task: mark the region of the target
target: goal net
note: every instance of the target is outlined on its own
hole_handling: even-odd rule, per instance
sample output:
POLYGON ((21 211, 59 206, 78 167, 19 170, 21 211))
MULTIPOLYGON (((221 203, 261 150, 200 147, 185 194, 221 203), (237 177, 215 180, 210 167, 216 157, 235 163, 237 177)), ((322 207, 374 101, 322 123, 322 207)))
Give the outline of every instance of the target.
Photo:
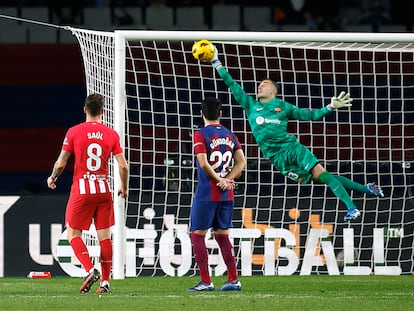
MULTIPOLYGON (((197 180, 192 143, 192 133, 203 125, 200 113, 200 101, 207 96, 217 96, 223 103, 222 123, 235 132, 242 144, 247 158, 247 167, 236 188, 234 227, 231 231, 240 275, 339 274, 413 274, 414 182, 414 56, 413 34, 268 33, 127 31, 99 32, 71 28, 81 47, 84 62, 88 93, 99 92, 107 98, 105 122, 121 133, 130 167, 130 192, 126 203, 115 197, 117 224, 114 229, 114 278, 143 275, 193 275, 197 273, 188 232, 190 207, 197 180), (248 93, 255 96, 258 83, 265 78, 271 78, 281 84, 281 98, 302 108, 318 109, 329 103, 332 96, 348 90, 354 99, 352 109, 342 109, 317 122, 291 122, 288 130, 313 151, 327 170, 364 184, 374 181, 384 189, 385 198, 370 197, 359 193, 350 193, 362 214, 360 220, 350 223, 342 221, 347 209, 325 185, 315 184, 300 185, 285 178, 263 157, 252 135, 244 113, 212 66, 195 61, 191 54, 192 42, 207 37, 217 45, 222 63, 248 93)), ((210 272, 217 276, 225 273, 225 267, 214 239, 208 235, 210 272)), ((117 167, 113 167, 113 186, 117 186, 117 167)))

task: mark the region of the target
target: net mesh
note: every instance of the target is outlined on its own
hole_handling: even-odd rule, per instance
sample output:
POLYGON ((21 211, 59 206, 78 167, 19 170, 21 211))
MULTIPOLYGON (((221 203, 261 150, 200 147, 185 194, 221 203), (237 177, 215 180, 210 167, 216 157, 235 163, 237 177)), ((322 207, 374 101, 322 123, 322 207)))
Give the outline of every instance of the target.
MULTIPOLYGON (((275 264, 274 272, 280 274, 290 261, 278 251, 288 247, 299 258, 296 274, 304 270, 304 259, 310 232, 314 229, 326 229, 339 268, 350 263, 344 261, 344 229, 353 228, 353 265, 369 267, 374 272, 376 266, 399 266, 403 274, 412 274, 414 212, 412 186, 414 179, 414 61, 413 45, 404 43, 386 44, 310 42, 237 42, 215 41, 222 62, 234 78, 251 95, 255 95, 258 82, 266 78, 278 81, 281 87, 281 98, 302 108, 318 109, 329 103, 331 97, 348 90, 354 99, 352 108, 339 110, 320 121, 290 123, 289 130, 318 157, 325 168, 332 173, 344 176, 361 183, 376 182, 383 188, 386 197, 381 199, 354 192, 351 196, 362 213, 361 220, 351 224, 342 221, 347 209, 330 191, 326 186, 317 184, 299 185, 280 175, 262 155, 252 135, 244 114, 210 64, 197 63, 191 56, 191 41, 142 41, 138 39, 126 42, 126 92, 127 102, 126 147, 130 170, 130 192, 126 208, 126 228, 130 229, 155 231, 157 236, 142 238, 127 238, 135 255, 132 263, 127 257, 127 275, 196 274, 196 269, 188 244, 177 232, 188 232, 189 214, 192 196, 197 182, 192 143, 192 133, 203 124, 200 115, 200 102, 204 96, 217 96, 223 103, 222 124, 234 131, 242 144, 247 158, 247 167, 236 189, 234 228, 260 230, 259 237, 248 239, 252 246, 248 260, 243 252, 242 238, 234 238, 237 261, 242 274, 265 274, 265 229, 282 227, 294 237, 295 245, 289 245, 284 238, 274 238, 275 264), (373 232, 379 228, 383 234, 383 251, 373 250, 378 237, 373 232), (160 246, 170 231, 176 232, 168 239, 166 251, 160 246), (245 260, 251 261, 251 271, 241 269, 245 260), (164 256, 168 257, 168 265, 162 264, 164 256)), ((75 33, 81 45, 89 92, 102 92, 108 99, 108 109, 113 105, 114 43, 112 33, 97 33, 78 30, 75 33)), ((328 249, 321 241, 315 249, 315 261, 311 264, 313 273, 330 273, 327 262, 328 249)), ((220 266, 216 245, 210 236, 210 260, 220 266)), ((110 111, 105 120, 110 126, 113 121, 110 111)))

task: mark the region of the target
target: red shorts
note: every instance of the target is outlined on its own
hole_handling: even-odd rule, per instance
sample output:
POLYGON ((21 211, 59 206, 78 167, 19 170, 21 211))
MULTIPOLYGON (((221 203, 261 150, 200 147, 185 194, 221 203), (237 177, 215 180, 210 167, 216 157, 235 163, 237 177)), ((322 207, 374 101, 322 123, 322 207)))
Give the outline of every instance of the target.
POLYGON ((66 210, 66 225, 69 225, 73 229, 84 230, 88 230, 93 220, 97 230, 109 228, 114 225, 114 213, 113 202, 111 193, 105 193, 101 194, 94 194, 88 195, 72 194, 70 195, 66 210))

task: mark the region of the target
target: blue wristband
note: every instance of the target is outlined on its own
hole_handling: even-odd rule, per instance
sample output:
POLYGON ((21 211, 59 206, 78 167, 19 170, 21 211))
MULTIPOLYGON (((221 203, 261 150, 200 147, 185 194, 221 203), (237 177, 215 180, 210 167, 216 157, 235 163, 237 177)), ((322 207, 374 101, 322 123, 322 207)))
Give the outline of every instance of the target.
POLYGON ((223 64, 219 61, 221 60, 216 59, 218 60, 214 60, 212 63, 213 67, 216 68, 222 65, 223 64))

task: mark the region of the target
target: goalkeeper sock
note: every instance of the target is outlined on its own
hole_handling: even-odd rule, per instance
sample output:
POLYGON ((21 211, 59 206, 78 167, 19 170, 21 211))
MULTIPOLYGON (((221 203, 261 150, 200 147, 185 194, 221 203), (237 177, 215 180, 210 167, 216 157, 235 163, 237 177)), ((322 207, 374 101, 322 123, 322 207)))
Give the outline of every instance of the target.
POLYGON ((101 267, 102 281, 109 281, 112 264, 112 254, 113 252, 112 243, 110 239, 105 239, 101 241, 100 242, 100 259, 101 267))
POLYGON ((191 232, 190 237, 192 243, 195 260, 199 268, 201 281, 206 284, 210 284, 211 282, 208 266, 208 254, 205 242, 205 236, 191 232))
POLYGON ((354 190, 363 193, 367 193, 367 190, 366 185, 363 185, 359 183, 353 181, 343 176, 330 174, 333 176, 347 189, 350 190, 354 190))
POLYGON ((230 282, 234 281, 238 279, 235 258, 233 254, 233 247, 229 239, 228 234, 219 234, 215 233, 214 236, 220 248, 223 258, 224 261, 227 267, 228 273, 228 281, 230 282))
POLYGON ((334 176, 329 173, 329 172, 326 171, 321 173, 318 179, 318 181, 329 186, 331 190, 334 194, 337 197, 343 202, 344 202, 348 209, 356 208, 355 204, 352 201, 349 195, 344 187, 340 181, 334 176))
POLYGON ((80 262, 83 266, 85 270, 89 273, 92 268, 94 267, 89 255, 88 249, 87 248, 81 237, 74 237, 70 242, 72 248, 76 256, 80 262))

